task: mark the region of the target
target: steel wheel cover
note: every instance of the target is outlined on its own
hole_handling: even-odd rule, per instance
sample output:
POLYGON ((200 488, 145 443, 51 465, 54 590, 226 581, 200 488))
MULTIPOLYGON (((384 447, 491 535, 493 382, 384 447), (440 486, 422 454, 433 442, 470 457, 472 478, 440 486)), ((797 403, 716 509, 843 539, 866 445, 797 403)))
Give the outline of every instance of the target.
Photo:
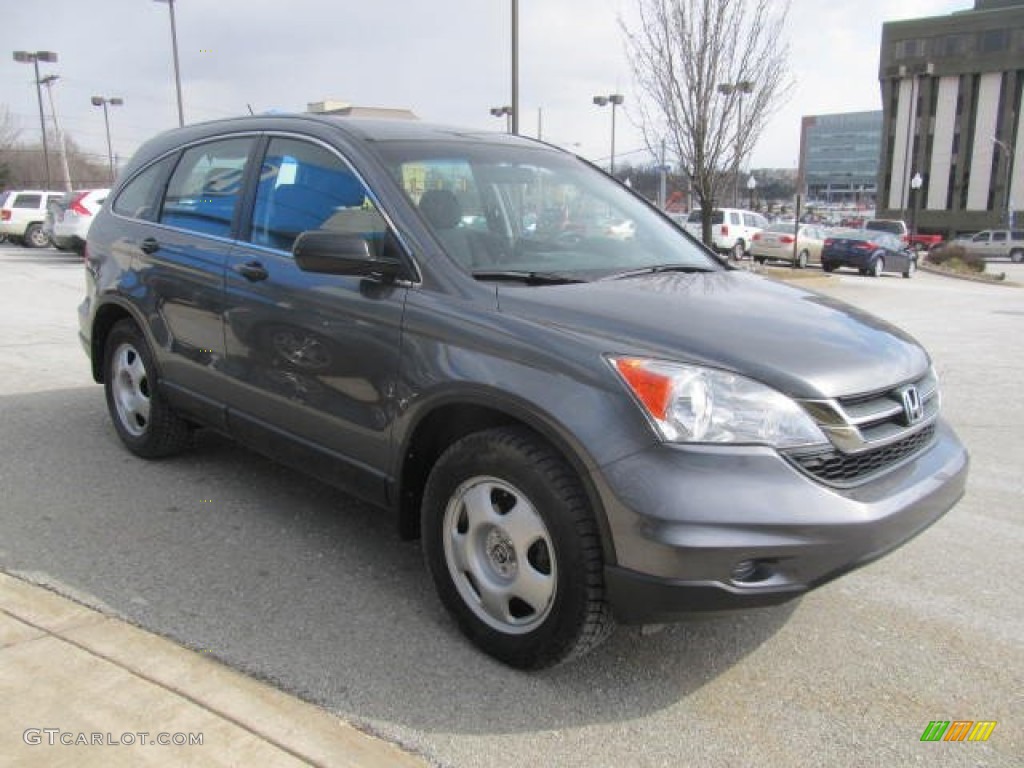
POLYGON ((528 498, 515 487, 494 477, 477 476, 468 480, 456 489, 446 507, 442 532, 446 564, 455 586, 465 603, 478 618, 493 629, 509 634, 526 634, 542 624, 552 609, 557 587, 557 565, 550 535, 542 518, 528 498))
POLYGON ((112 358, 111 383, 111 392, 120 423, 129 434, 135 437, 141 437, 149 426, 151 402, 148 375, 141 356, 134 346, 128 343, 123 343, 117 347, 112 358))

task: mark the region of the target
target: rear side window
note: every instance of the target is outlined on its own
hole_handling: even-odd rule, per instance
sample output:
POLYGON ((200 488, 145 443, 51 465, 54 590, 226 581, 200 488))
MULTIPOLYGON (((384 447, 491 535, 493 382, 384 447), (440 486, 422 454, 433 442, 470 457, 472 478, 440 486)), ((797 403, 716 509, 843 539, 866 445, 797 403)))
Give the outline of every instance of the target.
POLYGON ((240 196, 248 157, 254 142, 254 138, 233 138, 195 146, 185 151, 169 182, 159 221, 165 224, 206 234, 227 237, 231 236, 234 213, 240 196))
POLYGON ((997 231, 992 233, 992 242, 1005 242, 1007 239, 1007 233, 1003 231, 997 231))
POLYGON ((134 178, 123 188, 113 204, 112 210, 122 216, 150 221, 156 221, 163 186, 176 156, 171 155, 148 167, 134 178))
POLYGON ((739 213, 735 212, 729 212, 729 223, 736 225, 741 225, 741 218, 739 213))
POLYGON ((42 198, 41 194, 17 194, 11 206, 11 207, 21 209, 37 209, 41 207, 42 198))
POLYGON ((1011 237, 1013 241, 1019 241, 1024 240, 1024 231, 1016 230, 1011 233, 1011 237))
POLYGON ((877 220, 867 222, 865 228, 871 230, 892 233, 890 234, 903 235, 903 228, 899 222, 894 222, 877 220))

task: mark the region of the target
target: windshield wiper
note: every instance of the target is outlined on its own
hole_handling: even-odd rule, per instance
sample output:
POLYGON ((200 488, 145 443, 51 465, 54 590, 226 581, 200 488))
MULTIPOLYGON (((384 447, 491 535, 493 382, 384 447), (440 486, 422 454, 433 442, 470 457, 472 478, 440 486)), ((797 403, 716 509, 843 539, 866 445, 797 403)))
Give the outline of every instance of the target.
POLYGON ((690 273, 701 273, 718 271, 710 268, 694 265, 665 264, 661 265, 656 265, 613 273, 600 279, 603 280, 614 280, 649 274, 673 272, 690 273))
POLYGON ((492 280, 521 282, 530 285, 550 285, 567 284, 587 282, 581 278, 555 272, 519 271, 512 270, 500 271, 479 270, 472 272, 474 278, 480 280, 492 280))

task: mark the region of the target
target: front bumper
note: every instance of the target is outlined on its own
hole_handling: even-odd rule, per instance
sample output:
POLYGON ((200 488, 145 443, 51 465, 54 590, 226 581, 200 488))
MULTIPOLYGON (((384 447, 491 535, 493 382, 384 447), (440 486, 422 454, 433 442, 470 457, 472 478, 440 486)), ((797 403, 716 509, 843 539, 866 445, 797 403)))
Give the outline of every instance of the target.
POLYGON ((954 505, 964 492, 969 456, 951 428, 940 419, 933 443, 923 452, 881 476, 851 489, 832 488, 807 477, 771 448, 658 445, 604 467, 595 478, 602 496, 616 561, 605 570, 607 593, 617 618, 624 623, 651 623, 675 620, 694 614, 745 609, 782 603, 888 553, 930 526, 954 505))

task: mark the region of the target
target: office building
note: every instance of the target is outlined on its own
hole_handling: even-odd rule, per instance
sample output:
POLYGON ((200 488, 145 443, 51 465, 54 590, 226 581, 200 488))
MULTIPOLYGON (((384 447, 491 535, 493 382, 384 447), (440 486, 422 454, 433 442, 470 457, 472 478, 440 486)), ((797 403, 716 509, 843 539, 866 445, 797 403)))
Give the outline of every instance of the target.
POLYGON ((879 166, 877 216, 903 218, 921 231, 948 234, 1005 226, 1024 202, 1024 141, 1020 117, 1024 79, 1024 0, 976 0, 973 8, 945 16, 884 23, 879 72, 883 109, 882 148, 879 166))

